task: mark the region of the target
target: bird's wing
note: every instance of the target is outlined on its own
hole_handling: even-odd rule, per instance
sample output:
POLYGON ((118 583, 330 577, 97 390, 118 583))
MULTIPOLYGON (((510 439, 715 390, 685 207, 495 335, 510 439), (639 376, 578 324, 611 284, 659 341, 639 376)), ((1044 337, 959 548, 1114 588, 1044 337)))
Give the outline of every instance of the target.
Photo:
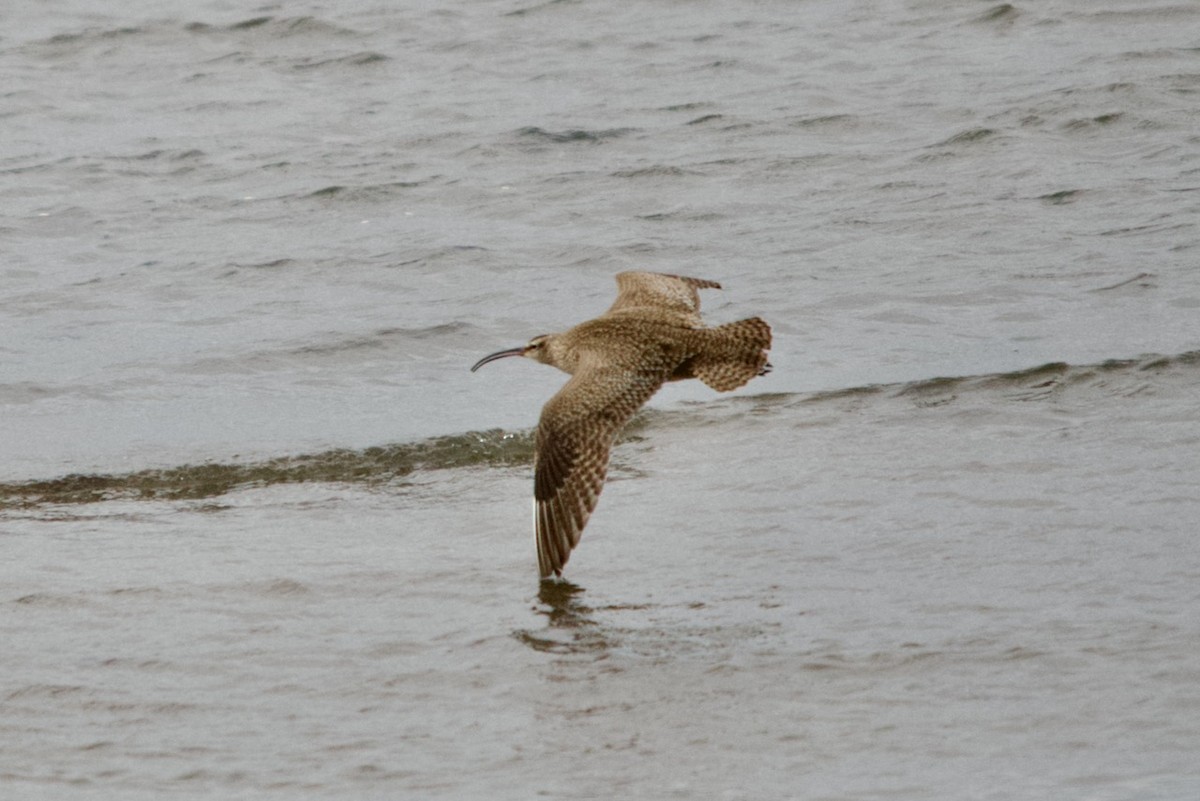
POLYGON ((543 408, 537 432, 534 485, 535 523, 539 568, 542 578, 560 573, 579 539, 604 485, 611 446, 617 434, 629 419, 665 382, 669 367, 654 365, 635 370, 599 365, 579 370, 543 408))
POLYGON ((639 307, 652 307, 680 312, 695 318, 695 323, 699 325, 700 298, 697 290, 701 288, 721 288, 719 283, 702 279, 648 272, 624 272, 617 274, 618 296, 608 313, 639 307))

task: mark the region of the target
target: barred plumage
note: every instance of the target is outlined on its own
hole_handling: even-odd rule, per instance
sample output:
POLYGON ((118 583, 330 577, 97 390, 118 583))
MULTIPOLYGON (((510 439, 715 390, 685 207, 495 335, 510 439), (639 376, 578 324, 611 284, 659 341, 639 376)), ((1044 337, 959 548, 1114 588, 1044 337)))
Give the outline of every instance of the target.
POLYGON ((770 326, 758 317, 707 329, 701 321, 698 288, 721 288, 718 283, 694 278, 646 272, 623 272, 616 276, 619 292, 615 303, 601 316, 562 333, 535 337, 525 346, 492 353, 473 365, 472 372, 493 359, 520 355, 557 367, 573 376, 544 406, 537 431, 534 477, 534 518, 540 576, 559 576, 578 541, 603 487, 612 442, 629 419, 666 381, 697 377, 716 390, 729 391, 770 370, 766 352, 772 343, 770 326))

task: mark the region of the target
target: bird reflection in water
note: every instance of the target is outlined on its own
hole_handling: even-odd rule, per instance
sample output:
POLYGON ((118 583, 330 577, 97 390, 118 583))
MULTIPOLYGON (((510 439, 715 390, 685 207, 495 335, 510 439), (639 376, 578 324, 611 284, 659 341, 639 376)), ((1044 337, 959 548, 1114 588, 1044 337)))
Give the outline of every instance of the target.
POLYGON ((535 650, 556 653, 576 653, 606 651, 611 645, 610 640, 591 616, 593 609, 581 602, 580 597, 585 591, 583 587, 565 580, 546 579, 540 582, 536 612, 547 617, 547 628, 541 631, 519 630, 513 633, 516 638, 535 650))

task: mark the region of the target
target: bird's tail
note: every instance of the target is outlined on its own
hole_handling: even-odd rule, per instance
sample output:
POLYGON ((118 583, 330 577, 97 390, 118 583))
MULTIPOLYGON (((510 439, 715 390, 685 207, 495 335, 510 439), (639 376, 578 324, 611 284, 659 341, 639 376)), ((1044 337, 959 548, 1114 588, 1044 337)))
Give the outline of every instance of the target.
POLYGON ((755 317, 703 330, 700 350, 689 364, 689 373, 714 389, 720 391, 729 391, 744 385, 754 377, 765 374, 771 370, 767 355, 772 339, 770 326, 762 319, 755 317))

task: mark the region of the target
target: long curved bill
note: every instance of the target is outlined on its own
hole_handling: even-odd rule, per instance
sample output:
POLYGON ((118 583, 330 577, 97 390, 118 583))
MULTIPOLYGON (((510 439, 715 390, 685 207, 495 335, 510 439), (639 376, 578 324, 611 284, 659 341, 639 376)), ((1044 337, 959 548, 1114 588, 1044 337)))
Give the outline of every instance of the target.
POLYGON ((507 357, 516 356, 520 356, 524 354, 525 348, 521 347, 511 348, 493 353, 486 356, 481 359, 470 368, 470 372, 474 372, 484 365, 492 361, 507 357))

